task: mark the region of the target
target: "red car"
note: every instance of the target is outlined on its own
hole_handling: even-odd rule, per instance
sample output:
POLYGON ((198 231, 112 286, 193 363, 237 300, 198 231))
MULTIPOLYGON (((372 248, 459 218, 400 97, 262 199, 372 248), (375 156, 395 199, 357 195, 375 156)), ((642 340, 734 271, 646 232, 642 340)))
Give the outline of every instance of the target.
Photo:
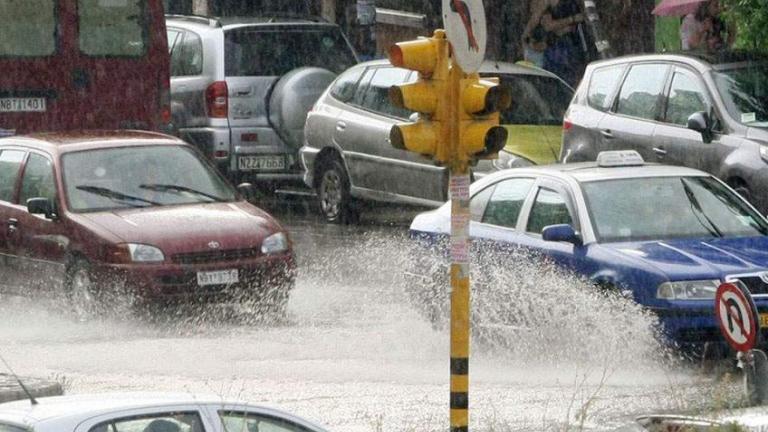
POLYGON ((118 299, 131 298, 143 303, 165 300, 254 301, 271 313, 282 313, 294 280, 295 264, 288 234, 272 216, 247 202, 195 149, 176 138, 157 133, 132 131, 98 131, 37 134, 0 139, 0 276, 0 287, 18 291, 64 294, 77 314, 84 317, 111 310, 118 299))

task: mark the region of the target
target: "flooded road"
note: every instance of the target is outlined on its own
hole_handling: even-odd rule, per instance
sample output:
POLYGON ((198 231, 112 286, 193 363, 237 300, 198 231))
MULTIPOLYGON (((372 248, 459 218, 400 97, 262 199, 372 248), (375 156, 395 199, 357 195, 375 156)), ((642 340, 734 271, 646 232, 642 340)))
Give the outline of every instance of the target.
MULTIPOLYGON (((402 276, 410 245, 406 237, 409 214, 389 209, 353 227, 326 226, 310 214, 277 211, 277 215, 290 228, 300 269, 285 323, 259 326, 198 316, 149 323, 137 319, 84 323, 74 322, 27 299, 4 298, 0 310, 0 349, 19 374, 53 378, 61 381, 68 393, 140 390, 203 392, 279 407, 316 420, 334 431, 352 432, 405 431, 445 431, 448 427, 448 331, 436 329, 409 304, 402 276)), ((697 365, 669 363, 653 340, 651 319, 624 303, 606 304, 580 290, 577 281, 531 268, 510 272, 496 271, 496 284, 540 290, 536 295, 516 297, 527 304, 533 329, 510 338, 505 349, 474 346, 470 362, 470 429, 487 431, 570 430, 610 430, 635 415, 651 411, 695 408, 728 400, 739 390, 734 381, 702 372, 697 365)))

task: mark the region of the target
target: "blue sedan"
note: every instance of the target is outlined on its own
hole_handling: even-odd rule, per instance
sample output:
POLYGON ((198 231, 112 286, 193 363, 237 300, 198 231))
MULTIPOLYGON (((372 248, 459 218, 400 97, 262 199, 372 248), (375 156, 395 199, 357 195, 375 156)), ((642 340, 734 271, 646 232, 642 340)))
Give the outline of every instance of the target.
MULTIPOLYGON (((717 178, 698 170, 645 163, 636 152, 604 152, 595 162, 504 170, 487 176, 472 184, 470 233, 474 242, 483 241, 504 247, 511 245, 546 257, 557 265, 584 276, 597 285, 618 290, 657 314, 668 337, 680 344, 722 341, 714 315, 714 295, 719 284, 725 281, 741 283, 750 290, 760 313, 760 324, 768 323, 768 221, 747 202, 717 178)), ((450 202, 438 209, 418 215, 411 224, 411 236, 429 245, 437 244, 450 233, 450 202)))

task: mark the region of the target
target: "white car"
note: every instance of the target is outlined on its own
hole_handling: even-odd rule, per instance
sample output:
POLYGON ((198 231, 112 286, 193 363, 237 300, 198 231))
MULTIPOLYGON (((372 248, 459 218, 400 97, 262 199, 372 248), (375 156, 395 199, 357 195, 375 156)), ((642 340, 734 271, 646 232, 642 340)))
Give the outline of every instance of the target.
POLYGON ((0 404, 0 432, 328 432, 322 426, 279 410, 237 402, 230 402, 216 396, 200 396, 185 394, 120 393, 116 394, 97 394, 40 398, 33 404, 29 399, 0 404))

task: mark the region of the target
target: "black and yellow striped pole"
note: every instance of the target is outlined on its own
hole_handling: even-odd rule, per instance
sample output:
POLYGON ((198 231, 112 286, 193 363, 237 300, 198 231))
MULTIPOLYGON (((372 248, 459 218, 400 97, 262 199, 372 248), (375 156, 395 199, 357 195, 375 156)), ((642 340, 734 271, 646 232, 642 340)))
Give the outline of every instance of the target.
POLYGON ((498 126, 499 118, 498 110, 509 104, 509 96, 498 86, 498 80, 481 79, 477 73, 466 74, 450 56, 449 43, 443 30, 435 30, 433 37, 398 43, 389 50, 389 58, 392 65, 420 72, 416 82, 390 87, 389 96, 394 105, 420 113, 416 122, 394 125, 390 133, 390 141, 394 148, 409 150, 430 157, 438 164, 449 167, 450 176, 449 190, 452 204, 450 254, 451 297, 450 376, 450 432, 467 432, 469 423, 470 289, 470 243, 469 232, 470 166, 477 158, 494 158, 506 141, 506 130, 498 126))

